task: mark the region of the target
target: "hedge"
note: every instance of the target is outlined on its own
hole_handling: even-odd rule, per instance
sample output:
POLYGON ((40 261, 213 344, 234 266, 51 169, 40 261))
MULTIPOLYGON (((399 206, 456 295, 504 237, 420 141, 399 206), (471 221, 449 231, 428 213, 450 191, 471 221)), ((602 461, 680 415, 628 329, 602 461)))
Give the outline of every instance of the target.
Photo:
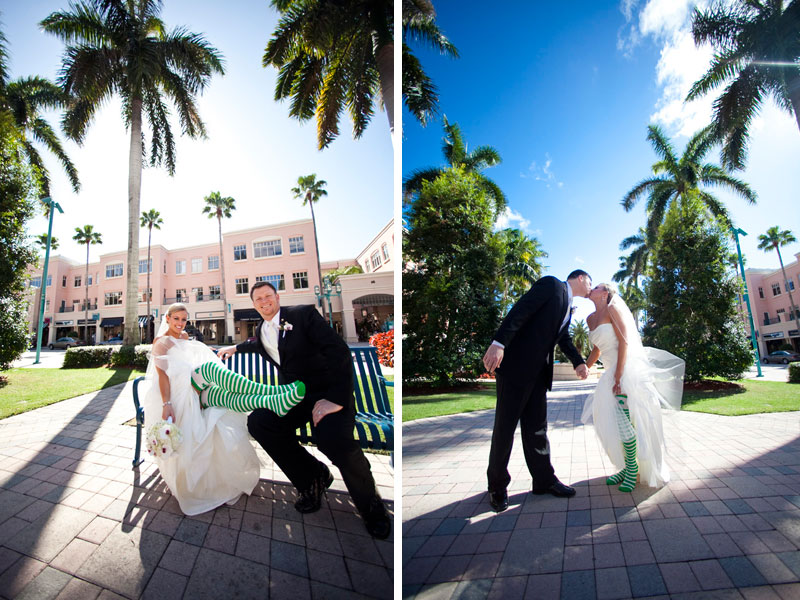
POLYGON ((792 383, 800 383, 800 362, 793 362, 789 364, 789 376, 788 381, 792 383))
POLYGON ((138 370, 146 371, 151 345, 139 345, 134 347, 126 346, 80 346, 67 349, 62 368, 94 368, 109 365, 113 367, 132 367, 138 370))

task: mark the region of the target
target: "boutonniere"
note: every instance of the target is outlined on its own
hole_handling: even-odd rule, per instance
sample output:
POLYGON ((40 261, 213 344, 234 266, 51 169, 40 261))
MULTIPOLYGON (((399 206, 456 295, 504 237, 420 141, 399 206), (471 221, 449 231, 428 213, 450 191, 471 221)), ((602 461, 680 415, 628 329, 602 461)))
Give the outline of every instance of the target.
POLYGON ((570 316, 571 316, 576 312, 577 308, 577 306, 572 306, 570 310, 570 316))
POLYGON ((285 337, 285 335, 287 331, 291 331, 293 328, 293 324, 289 323, 284 319, 282 319, 279 326, 278 325, 278 330, 282 332, 282 337, 285 337))

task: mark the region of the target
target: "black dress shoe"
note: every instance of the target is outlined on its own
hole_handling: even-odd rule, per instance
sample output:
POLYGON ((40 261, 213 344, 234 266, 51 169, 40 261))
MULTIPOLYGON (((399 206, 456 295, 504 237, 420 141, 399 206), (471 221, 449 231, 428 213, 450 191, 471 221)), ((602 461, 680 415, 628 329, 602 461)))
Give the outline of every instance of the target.
POLYGON ((309 486, 303 490, 299 490, 300 497, 295 504, 296 510, 301 513, 310 513, 318 511, 321 506, 321 500, 324 493, 334 482, 334 478, 327 467, 322 466, 325 468, 323 473, 313 480, 309 486))
POLYGON ((363 519, 367 530, 373 538, 384 539, 388 538, 391 532, 391 519, 387 509, 380 497, 376 496, 371 500, 369 505, 366 510, 361 513, 363 519))
POLYGON ((495 512, 501 512, 505 511, 508 507, 508 495, 506 490, 502 490, 500 491, 489 491, 489 498, 490 504, 492 508, 495 512))
POLYGON ((576 493, 575 489, 562 483, 556 479, 549 487, 543 488, 538 488, 534 486, 532 490, 532 493, 537 495, 550 494, 557 497, 573 497, 576 493))

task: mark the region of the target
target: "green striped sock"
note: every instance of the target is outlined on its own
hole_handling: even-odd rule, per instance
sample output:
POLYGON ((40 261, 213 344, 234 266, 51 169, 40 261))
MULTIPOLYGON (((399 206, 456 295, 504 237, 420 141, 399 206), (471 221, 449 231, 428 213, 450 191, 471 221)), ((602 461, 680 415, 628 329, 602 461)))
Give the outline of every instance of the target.
POLYGON ((212 385, 237 394, 266 395, 275 393, 275 387, 259 383, 226 368, 218 362, 209 361, 195 369, 192 375, 192 385, 198 393, 212 385))
POLYGON ((627 395, 617 395, 618 403, 616 407, 616 415, 619 434, 620 438, 623 442, 623 448, 625 456, 625 468, 621 471, 607 478, 606 485, 614 485, 622 483, 625 488, 630 487, 630 489, 625 489, 621 486, 620 491, 631 491, 635 485, 636 477, 638 470, 635 459, 636 449, 636 443, 635 430, 630 419, 630 412, 626 405, 627 399, 627 395), (629 457, 629 449, 632 442, 632 457, 629 457), (632 472, 633 483, 630 482, 632 472))
POLYGON ((259 408, 265 408, 274 412, 279 416, 285 416, 293 406, 301 402, 305 394, 305 385, 299 381, 291 384, 279 386, 268 386, 272 391, 267 394, 245 394, 232 392, 215 385, 209 387, 201 394, 201 400, 205 407, 211 406, 222 407, 238 412, 249 412, 259 408))
POLYGON ((623 492, 630 492, 635 488, 638 471, 638 466, 636 460, 636 438, 622 443, 625 455, 625 468, 623 472, 624 476, 621 484, 618 489, 623 492))

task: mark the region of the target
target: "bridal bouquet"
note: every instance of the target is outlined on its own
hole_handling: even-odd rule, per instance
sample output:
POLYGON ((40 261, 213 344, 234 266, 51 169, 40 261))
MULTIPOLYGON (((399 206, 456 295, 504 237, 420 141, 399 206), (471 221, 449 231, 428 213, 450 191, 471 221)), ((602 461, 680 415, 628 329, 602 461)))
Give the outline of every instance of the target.
POLYGON ((147 435, 147 451, 152 455, 167 458, 179 449, 183 437, 179 429, 172 421, 172 417, 169 417, 167 421, 161 421, 151 426, 147 435))

